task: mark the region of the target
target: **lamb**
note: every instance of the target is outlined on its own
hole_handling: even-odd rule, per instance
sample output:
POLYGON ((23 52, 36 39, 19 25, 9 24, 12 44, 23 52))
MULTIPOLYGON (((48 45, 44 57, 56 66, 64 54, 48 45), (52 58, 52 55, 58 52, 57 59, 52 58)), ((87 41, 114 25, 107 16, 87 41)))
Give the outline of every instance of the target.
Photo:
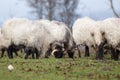
MULTIPOLYGON (((102 34, 99 33, 99 29, 100 28, 96 27, 97 22, 87 17, 85 17, 80 19, 79 19, 74 22, 76 23, 74 23, 72 28, 73 32, 73 37, 75 41, 77 46, 82 45, 87 47, 84 48, 88 51, 85 52, 85 56, 89 56, 89 50, 88 52, 89 48, 89 47, 93 46, 95 50, 96 54, 99 53, 99 47, 100 49, 99 45, 101 44, 102 40, 101 36, 98 36, 102 34)), ((96 57, 97 59, 97 54, 96 57)))

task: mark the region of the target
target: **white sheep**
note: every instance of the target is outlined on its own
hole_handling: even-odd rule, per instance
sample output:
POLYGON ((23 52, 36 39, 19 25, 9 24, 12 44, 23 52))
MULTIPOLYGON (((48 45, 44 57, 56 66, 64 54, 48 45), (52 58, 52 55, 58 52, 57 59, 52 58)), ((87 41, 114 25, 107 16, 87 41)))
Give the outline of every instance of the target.
POLYGON ((73 39, 72 34, 70 30, 63 22, 55 21, 43 20, 38 21, 46 25, 46 28, 55 39, 55 40, 64 44, 64 47, 65 49, 68 53, 69 57, 73 57, 73 53, 71 52, 73 48, 75 45, 75 43, 73 39), (47 25, 46 23, 47 21, 47 25))
POLYGON ((5 39, 5 41, 6 39, 9 44, 8 51, 9 56, 10 54, 10 58, 13 58, 12 52, 13 48, 12 50, 13 45, 19 46, 20 45, 24 45, 22 44, 26 45, 29 39, 28 39, 30 35, 31 32, 30 32, 32 28, 29 27, 32 25, 32 22, 26 19, 20 19, 14 18, 12 19, 11 19, 7 21, 3 24, 2 29, 1 31, 4 36, 5 39))
POLYGON ((115 52, 119 50, 115 50, 120 48, 120 47, 119 43, 120 45, 120 19, 118 18, 107 18, 109 19, 105 19, 105 20, 98 23, 100 24, 96 26, 99 27, 100 32, 102 36, 102 38, 104 41, 105 39, 107 43, 110 47, 111 45, 111 49, 115 60, 118 60, 119 53, 115 52))
POLYGON ((114 48, 118 48, 116 47, 119 46, 120 40, 120 19, 118 18, 107 18, 109 19, 105 19, 103 22, 103 25, 105 25, 101 27, 101 31, 104 32, 105 32, 105 37, 107 40, 108 44, 111 44, 114 48))
POLYGON ((42 51, 43 55, 49 48, 51 43, 52 44, 55 40, 50 33, 46 28, 45 26, 47 25, 43 24, 42 24, 36 21, 32 21, 25 19, 19 19, 13 18, 15 19, 11 19, 4 23, 3 27, 2 28, 2 33, 6 39, 10 44, 11 45, 13 44, 18 46, 19 45, 25 45, 27 47, 31 47, 35 48, 39 51, 42 51))
MULTIPOLYGON (((81 18, 75 21, 75 23, 74 23, 72 28, 73 32, 73 37, 76 43, 76 45, 79 45, 77 46, 82 45, 86 46, 85 49, 88 50, 89 50, 88 46, 89 47, 93 46, 97 54, 98 49, 97 51, 99 45, 101 44, 102 38, 102 37, 98 35, 102 35, 99 33, 99 29, 100 28, 96 27, 97 22, 91 19, 92 18, 85 17, 83 18, 81 18)), ((88 55, 89 57, 89 51, 86 51, 85 54, 86 57, 88 55)))

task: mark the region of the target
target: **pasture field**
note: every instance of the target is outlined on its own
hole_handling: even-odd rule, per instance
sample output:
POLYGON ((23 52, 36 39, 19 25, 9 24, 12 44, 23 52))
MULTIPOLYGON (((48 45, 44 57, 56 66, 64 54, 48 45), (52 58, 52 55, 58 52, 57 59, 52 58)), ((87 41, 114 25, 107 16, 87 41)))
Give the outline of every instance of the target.
POLYGON ((69 58, 56 59, 52 57, 48 58, 49 59, 42 58, 37 60, 35 59, 29 59, 25 60, 24 58, 16 57, 13 59, 9 59, 6 57, 2 57, 4 58, 0 59, 0 80, 120 80, 120 60, 118 61, 111 60, 108 56, 110 55, 104 56, 107 58, 104 60, 100 60, 102 61, 96 60, 94 59, 94 55, 90 56, 92 57, 87 58, 82 56, 81 58, 75 58, 74 60, 69 58), (12 64, 14 66, 14 70, 10 72, 7 68, 9 64, 12 64))

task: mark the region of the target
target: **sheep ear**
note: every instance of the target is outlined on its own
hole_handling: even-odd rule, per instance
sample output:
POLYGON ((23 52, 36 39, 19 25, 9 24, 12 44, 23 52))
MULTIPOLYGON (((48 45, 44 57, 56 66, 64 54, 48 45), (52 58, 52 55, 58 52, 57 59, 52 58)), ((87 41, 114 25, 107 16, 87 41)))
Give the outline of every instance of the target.
POLYGON ((91 36, 94 37, 94 33, 92 31, 91 36))
POLYGON ((105 32, 101 32, 101 33, 104 37, 105 33, 105 32))
POLYGON ((51 47, 53 43, 50 43, 50 47, 51 47))

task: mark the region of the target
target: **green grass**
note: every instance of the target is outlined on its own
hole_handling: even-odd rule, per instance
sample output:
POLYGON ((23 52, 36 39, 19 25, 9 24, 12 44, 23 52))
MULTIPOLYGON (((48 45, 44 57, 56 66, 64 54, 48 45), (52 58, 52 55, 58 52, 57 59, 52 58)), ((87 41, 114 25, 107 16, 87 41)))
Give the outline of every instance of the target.
POLYGON ((84 57, 80 58, 75 58, 74 60, 69 58, 57 59, 51 57, 48 59, 42 58, 38 60, 34 59, 28 59, 26 60, 22 58, 18 57, 16 57, 13 59, 12 60, 7 58, 8 57, 2 57, 4 58, 0 59, 0 80, 120 80, 120 59, 119 61, 115 61, 110 59, 100 60, 102 61, 94 60, 93 56, 89 58, 84 57), (9 64, 12 64, 14 66, 14 70, 10 72, 7 68, 9 64))

